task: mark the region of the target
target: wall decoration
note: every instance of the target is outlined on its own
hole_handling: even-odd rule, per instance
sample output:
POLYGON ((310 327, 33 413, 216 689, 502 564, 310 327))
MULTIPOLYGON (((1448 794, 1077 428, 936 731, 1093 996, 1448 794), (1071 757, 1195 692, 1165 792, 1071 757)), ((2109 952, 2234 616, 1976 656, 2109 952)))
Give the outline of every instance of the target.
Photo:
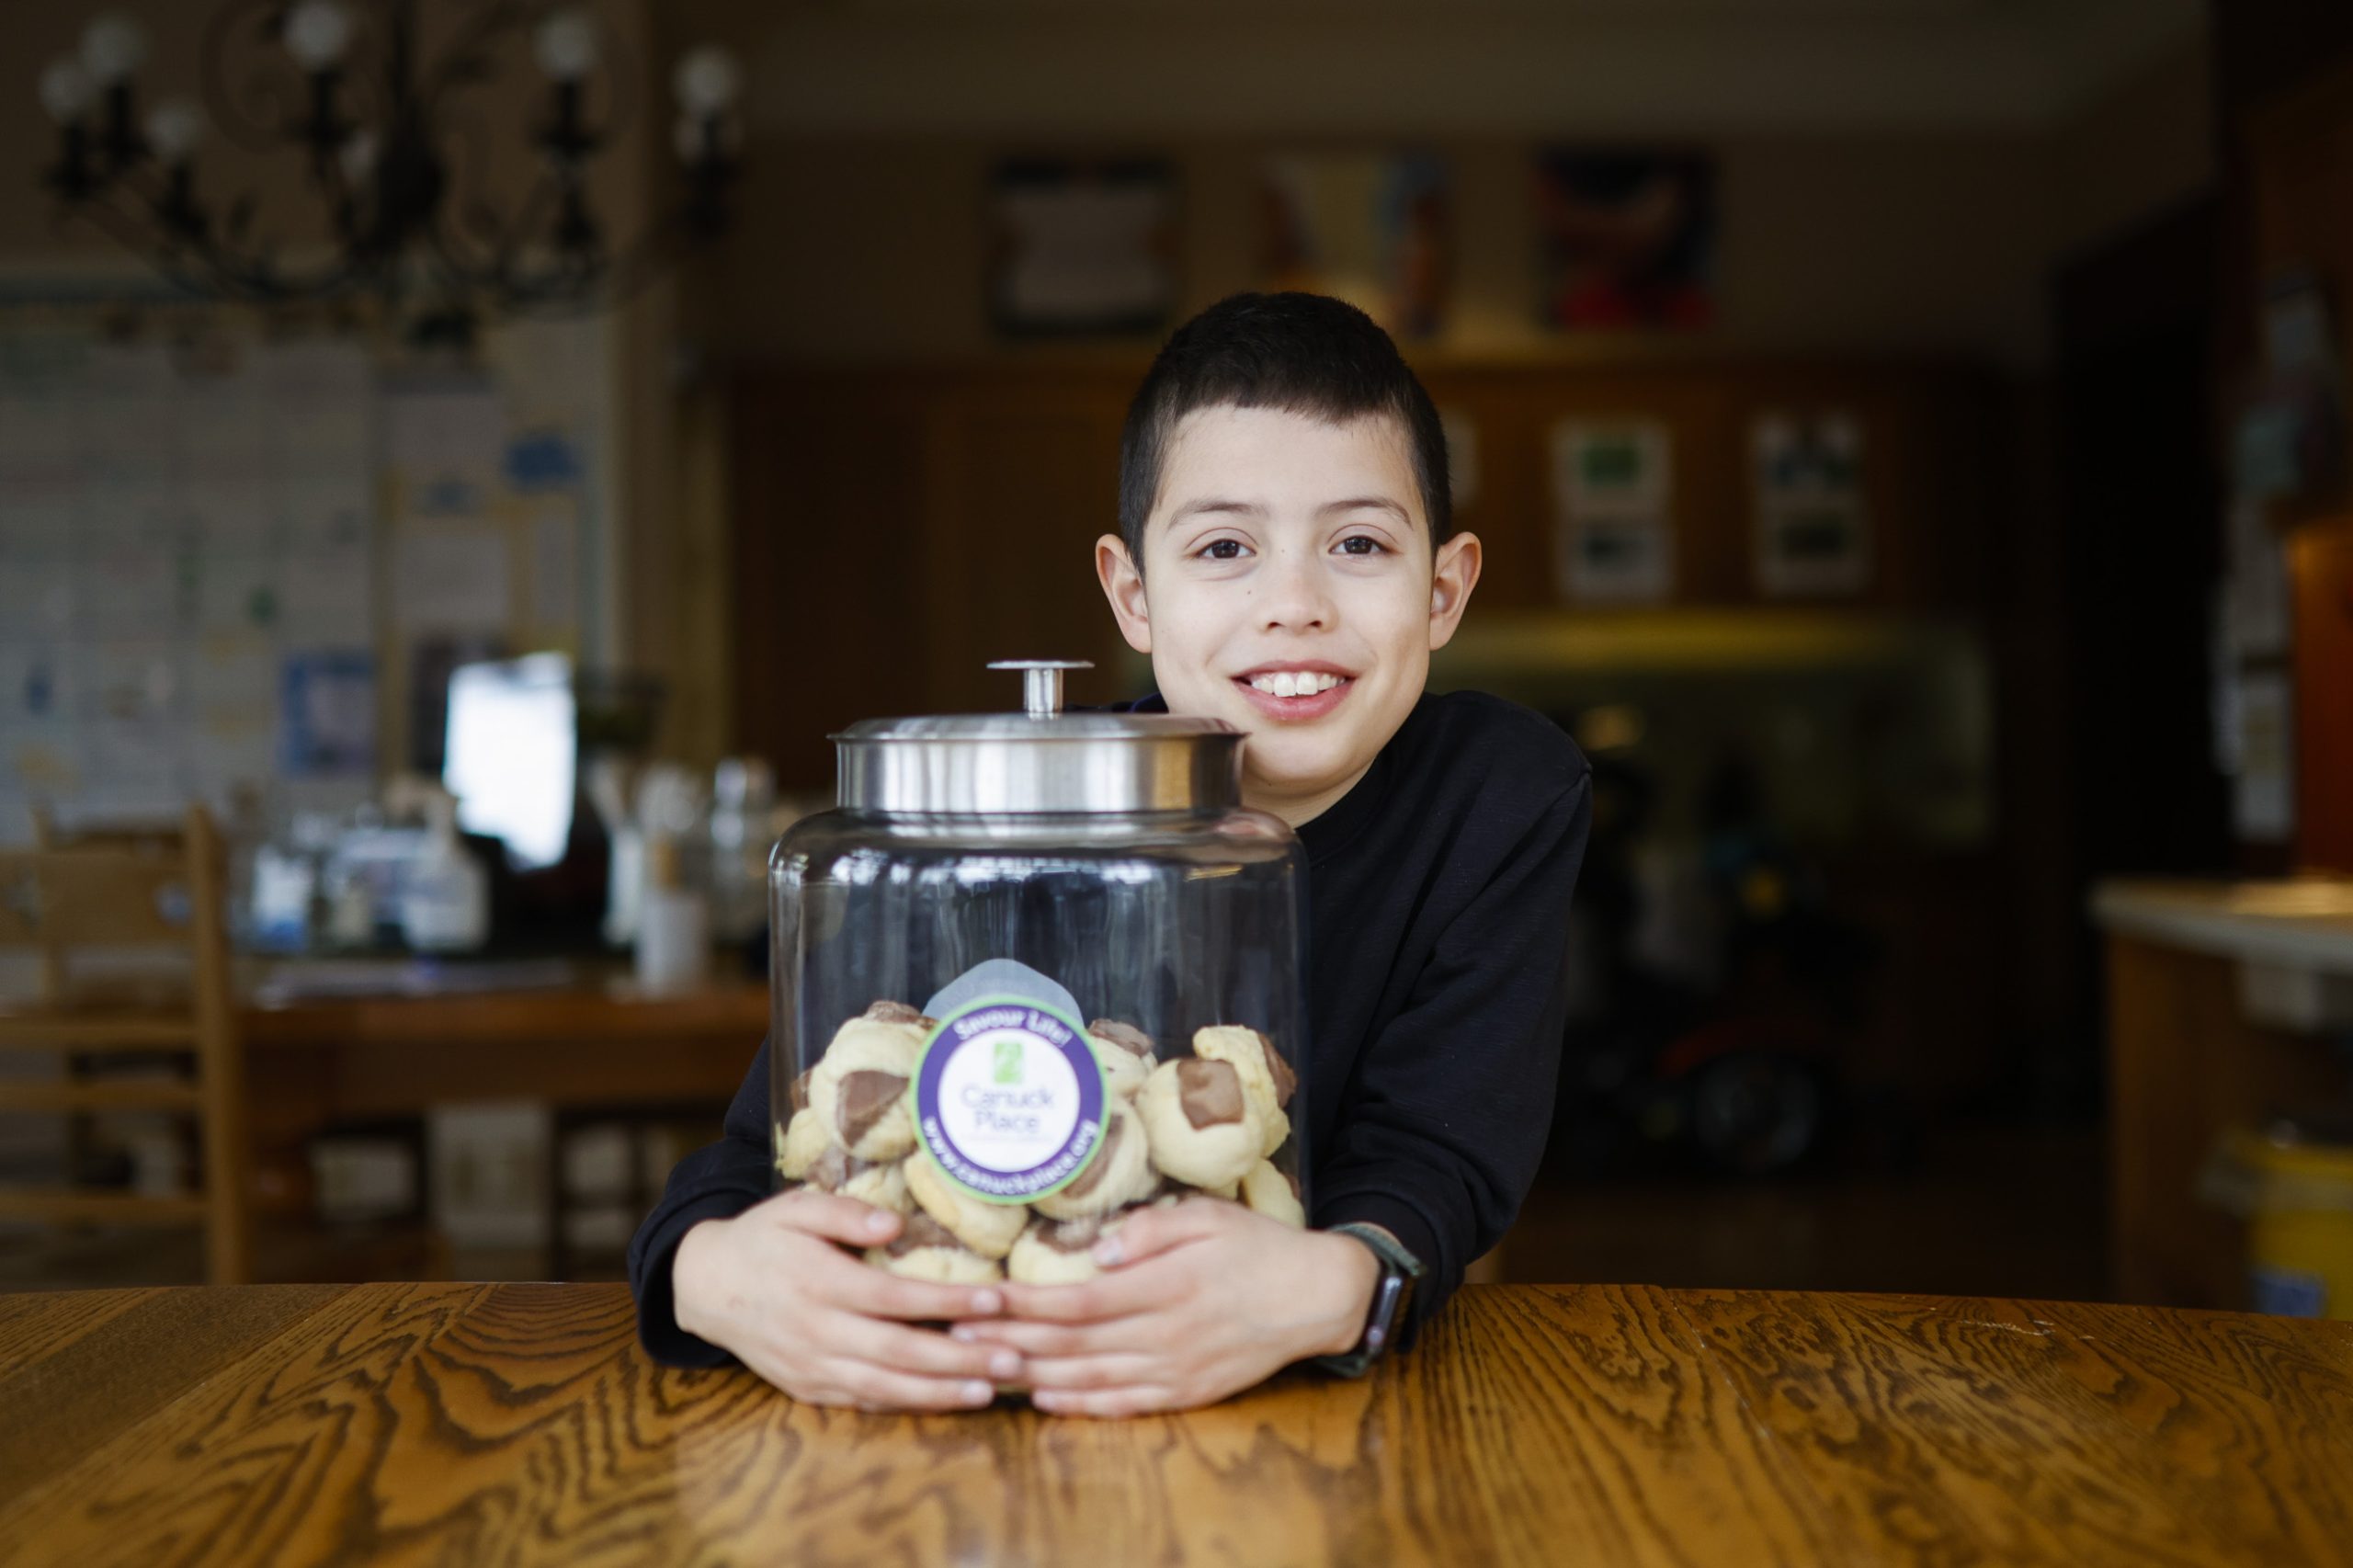
POLYGON ((1843 414, 1807 419, 1770 414, 1757 420, 1753 434, 1756 569, 1758 590, 1769 597, 1841 596, 1859 592, 1870 580, 1870 553, 1862 492, 1862 436, 1859 421, 1843 414))
POLYGON ((1098 161, 1020 157, 1001 162, 994 174, 989 202, 992 240, 988 293, 991 316, 999 330, 1012 336, 1154 332, 1168 324, 1176 298, 1176 186, 1172 167, 1161 159, 1098 161))
POLYGON ((1714 267, 1717 226, 1715 164, 1708 153, 1670 150, 1556 148, 1539 153, 1535 176, 1538 224, 1541 244, 1540 319, 1560 330, 1644 330, 1700 328, 1714 323, 1714 267))
POLYGON ((1671 518, 1671 432, 1664 423, 1644 419, 1601 421, 1573 419, 1555 425, 1551 438, 1556 574, 1563 597, 1574 603, 1653 604, 1670 598, 1675 587, 1674 538, 1671 518))
POLYGON ((1450 169, 1442 158, 1425 153, 1302 152, 1270 155, 1261 170, 1261 278, 1269 290, 1299 290, 1333 295, 1361 307, 1393 334, 1408 337, 1430 336, 1443 326, 1451 261, 1450 169))

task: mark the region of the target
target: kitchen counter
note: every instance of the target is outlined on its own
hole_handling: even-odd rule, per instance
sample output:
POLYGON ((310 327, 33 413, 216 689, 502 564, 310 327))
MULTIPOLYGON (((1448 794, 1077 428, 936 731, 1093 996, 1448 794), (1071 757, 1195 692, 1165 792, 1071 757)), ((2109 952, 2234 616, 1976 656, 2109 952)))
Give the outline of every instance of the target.
POLYGON ((1294 1374, 1210 1410, 1113 1424, 1042 1416, 1010 1400, 987 1412, 906 1418, 799 1407, 745 1373, 664 1371, 637 1350, 628 1294, 617 1285, 436 1285, 195 1289, 0 1297, 0 1561, 17 1562, 1181 1562, 2353 1563, 2353 1325, 2202 1312, 1950 1299, 1510 1286, 1468 1287, 1415 1351, 1356 1383, 1294 1374))
POLYGON ((2244 882, 2124 880, 2104 882, 2096 889, 2090 906, 2096 922, 2110 933, 2249 963, 2334 974, 2353 975, 2353 879, 2316 877, 2244 882))

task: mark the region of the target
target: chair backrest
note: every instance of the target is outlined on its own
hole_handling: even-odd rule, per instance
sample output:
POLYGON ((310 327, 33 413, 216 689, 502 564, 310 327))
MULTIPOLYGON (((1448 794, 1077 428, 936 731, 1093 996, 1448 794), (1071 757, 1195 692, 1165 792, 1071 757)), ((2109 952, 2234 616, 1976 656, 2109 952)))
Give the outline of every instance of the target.
POLYGON ((0 1040, 15 1047, 75 1052, 142 1048, 174 1040, 195 1055, 198 1113, 203 1135, 208 1275, 216 1283, 241 1280, 249 1273, 242 1058, 233 1035, 222 846, 207 811, 190 807, 178 833, 107 833, 68 837, 37 818, 35 848, 0 851, 0 949, 36 949, 42 957, 45 1017, 0 1013, 0 1040), (182 1017, 183 1028, 160 1034, 155 1007, 108 1006, 101 994, 80 995, 72 984, 71 960, 75 951, 158 948, 184 949, 190 958, 189 988, 169 1009, 182 1017))

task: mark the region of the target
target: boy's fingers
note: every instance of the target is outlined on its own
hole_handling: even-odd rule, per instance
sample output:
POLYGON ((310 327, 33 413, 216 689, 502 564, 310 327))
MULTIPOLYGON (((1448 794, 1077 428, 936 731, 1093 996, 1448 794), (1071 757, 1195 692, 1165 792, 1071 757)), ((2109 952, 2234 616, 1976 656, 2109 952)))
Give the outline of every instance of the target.
POLYGON ((1159 1370, 1159 1358, 1133 1352, 1030 1360, 1025 1369, 1026 1380, 1033 1390, 1093 1391, 1139 1388, 1150 1384, 1153 1372, 1159 1370))
POLYGON ((1107 1273, 1085 1283, 1071 1285, 1028 1286, 1009 1283, 1002 1287, 1007 1316, 1036 1322, 1083 1324, 1131 1315, 1165 1306, 1173 1298, 1175 1282, 1165 1270, 1135 1268, 1107 1273))
POLYGON ((855 1359, 843 1358, 827 1369, 828 1381, 846 1391, 859 1405, 883 1410, 945 1410, 979 1408, 994 1402, 995 1388, 984 1379, 937 1379, 899 1372, 855 1359))
POLYGON ((1097 1244, 1091 1254, 1099 1265, 1112 1267, 1134 1263, 1167 1251, 1174 1246, 1211 1235, 1223 1216, 1218 1212, 1218 1199, 1190 1199, 1166 1209, 1139 1209, 1123 1219, 1097 1244))
POLYGON ((896 1234, 903 1221, 898 1214, 858 1200, 804 1187, 770 1200, 770 1208, 780 1223, 813 1235, 856 1246, 870 1246, 881 1244, 896 1234))
POLYGON ((950 1336, 972 1345, 1010 1347, 1025 1357, 1066 1357, 1116 1351, 1134 1351, 1138 1346, 1165 1343, 1165 1332, 1154 1318, 1132 1317, 1089 1324, 1067 1324, 1000 1319, 957 1324, 950 1336))
POLYGON ((857 1260, 843 1258, 840 1269, 827 1268, 821 1279, 813 1280, 831 1304, 865 1316, 918 1321, 944 1321, 995 1318, 1004 1308, 1004 1292, 1001 1287, 949 1285, 903 1278, 857 1260))
POLYGON ((889 1369, 942 1378, 1008 1380, 1021 1375, 1024 1360, 1017 1348, 1002 1345, 960 1342, 938 1332, 908 1328, 886 1321, 848 1315, 832 1336, 833 1346, 840 1354, 889 1369))
POLYGON ((1032 1405, 1050 1414, 1104 1418, 1130 1416, 1170 1409, 1173 1402, 1170 1391, 1157 1386, 1145 1385, 1130 1388, 1093 1391, 1045 1390, 1031 1393, 1032 1405))

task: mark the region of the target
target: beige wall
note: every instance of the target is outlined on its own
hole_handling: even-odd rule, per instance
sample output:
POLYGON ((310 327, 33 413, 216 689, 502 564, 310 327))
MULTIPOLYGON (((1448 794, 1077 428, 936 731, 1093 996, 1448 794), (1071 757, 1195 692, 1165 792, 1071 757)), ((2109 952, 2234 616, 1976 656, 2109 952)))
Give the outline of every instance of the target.
MULTIPOLYGON (((2046 358, 2046 282, 2054 263, 2072 249, 2211 184, 2203 44, 2193 40, 2133 73, 2059 124, 2036 131, 1726 132, 1693 140, 1718 152, 1721 171, 1720 326, 1680 346, 1700 350, 1950 354, 2030 372, 2046 358)), ((1256 283, 1253 195, 1258 158, 1273 147, 1350 144, 1325 138, 965 136, 777 132, 755 140, 740 190, 741 225, 698 277, 689 327, 714 356, 836 361, 972 358, 1007 351, 990 331, 983 306, 984 194, 992 162, 1017 151, 1161 152, 1176 163, 1184 199, 1182 290, 1188 310, 1256 283)), ((1449 156, 1456 184, 1456 284, 1448 329, 1425 353, 1484 358, 1571 351, 1534 323, 1537 243, 1529 204, 1529 153, 1541 136, 1418 138, 1449 156)))
MULTIPOLYGON (((2204 50, 2194 39, 2134 69, 2053 122, 2050 95, 2010 43, 1956 35, 1955 47, 1857 55, 1876 87, 1835 93, 1836 113, 1812 114, 1784 76, 1734 79, 1741 51, 1719 50, 1725 94, 1545 94, 1518 69, 1512 124, 1480 129, 1478 94, 1456 91, 1449 131, 1417 140, 1451 156, 1456 184, 1457 281, 1448 331, 1426 355, 1488 358, 1576 352, 1532 324, 1536 240, 1528 201, 1528 155, 1552 128, 1586 139, 1686 133, 1718 151, 1721 171, 1720 326, 1671 350, 1949 354, 2032 373, 2045 358, 2045 280, 2060 256, 2211 182, 2204 50), (1913 70, 1944 107, 1936 116, 1892 112, 1885 69, 1913 70), (1973 123, 1952 83, 1979 71, 2001 75, 1973 123)), ((984 189, 992 161, 1011 151, 1119 149, 1165 152, 1178 164, 1185 204, 1182 289, 1188 309, 1255 282, 1253 199, 1258 157, 1274 146, 1365 144, 1344 119, 1406 125, 1436 101, 1324 92, 1322 118, 1301 132, 1245 107, 1239 86, 1170 122, 1184 72, 1161 72, 1161 131, 1120 129, 1120 96, 1092 93, 1087 115, 1038 131, 908 130, 878 123, 895 99, 828 100, 777 69, 776 11, 741 0, 700 0, 675 8, 623 0, 600 8, 620 21, 649 114, 600 176, 599 200, 620 228, 661 200, 667 152, 668 61, 690 40, 712 32, 744 49, 756 71, 737 228, 715 252, 632 305, 612 333, 613 622, 630 661, 669 673, 679 695, 669 738, 682 754, 706 756, 723 744, 723 531, 709 450, 681 449, 672 344, 682 326, 703 359, 920 360, 1001 355, 983 315, 984 189), (1261 130, 1246 137, 1201 131, 1227 111, 1261 130)), ((58 231, 28 171, 47 158, 51 135, 28 90, 43 61, 70 47, 91 6, 28 7, 0 37, 0 142, 22 175, 0 180, 0 278, 137 270, 85 225, 58 231)), ((190 89, 207 2, 131 4, 158 40, 148 81, 190 89)), ((274 202, 294 194, 287 163, 243 159, 215 139, 204 169, 214 193, 254 183, 274 202)), ((516 146, 537 107, 530 94, 489 113, 491 140, 516 146)), ((932 125, 953 105, 935 93, 911 122, 932 125)), ((437 27, 463 11, 459 0, 432 0, 437 27)), ((1296 108, 1274 83, 1258 98, 1296 108)), ((927 70, 949 65, 915 50, 927 70)))
MULTIPOLYGON (((1722 180, 1721 326, 1695 343, 1704 348, 1950 353, 2026 366, 2041 354, 2040 291, 2053 213, 2040 143, 2021 137, 1743 137, 1716 141, 1722 180)), ((964 358, 997 349, 983 312, 983 196, 993 159, 1035 142, 862 139, 762 142, 742 187, 743 224, 711 265, 701 330, 718 353, 824 359, 964 358)), ((1560 340, 1535 324, 1537 241, 1530 207, 1529 142, 1485 140, 1430 142, 1449 156, 1455 176, 1457 281, 1448 331, 1430 348, 1481 358, 1560 351, 1560 340)), ((1184 201, 1183 295, 1192 309, 1256 282, 1253 196, 1259 156, 1274 142, 1195 140, 1174 146, 1184 201)))
POLYGON ((2202 46, 2176 50, 2126 77, 2072 116, 2058 130, 2054 170, 2057 196, 2053 250, 2063 256, 2097 242, 2215 186, 2220 178, 2209 53, 2202 46))

